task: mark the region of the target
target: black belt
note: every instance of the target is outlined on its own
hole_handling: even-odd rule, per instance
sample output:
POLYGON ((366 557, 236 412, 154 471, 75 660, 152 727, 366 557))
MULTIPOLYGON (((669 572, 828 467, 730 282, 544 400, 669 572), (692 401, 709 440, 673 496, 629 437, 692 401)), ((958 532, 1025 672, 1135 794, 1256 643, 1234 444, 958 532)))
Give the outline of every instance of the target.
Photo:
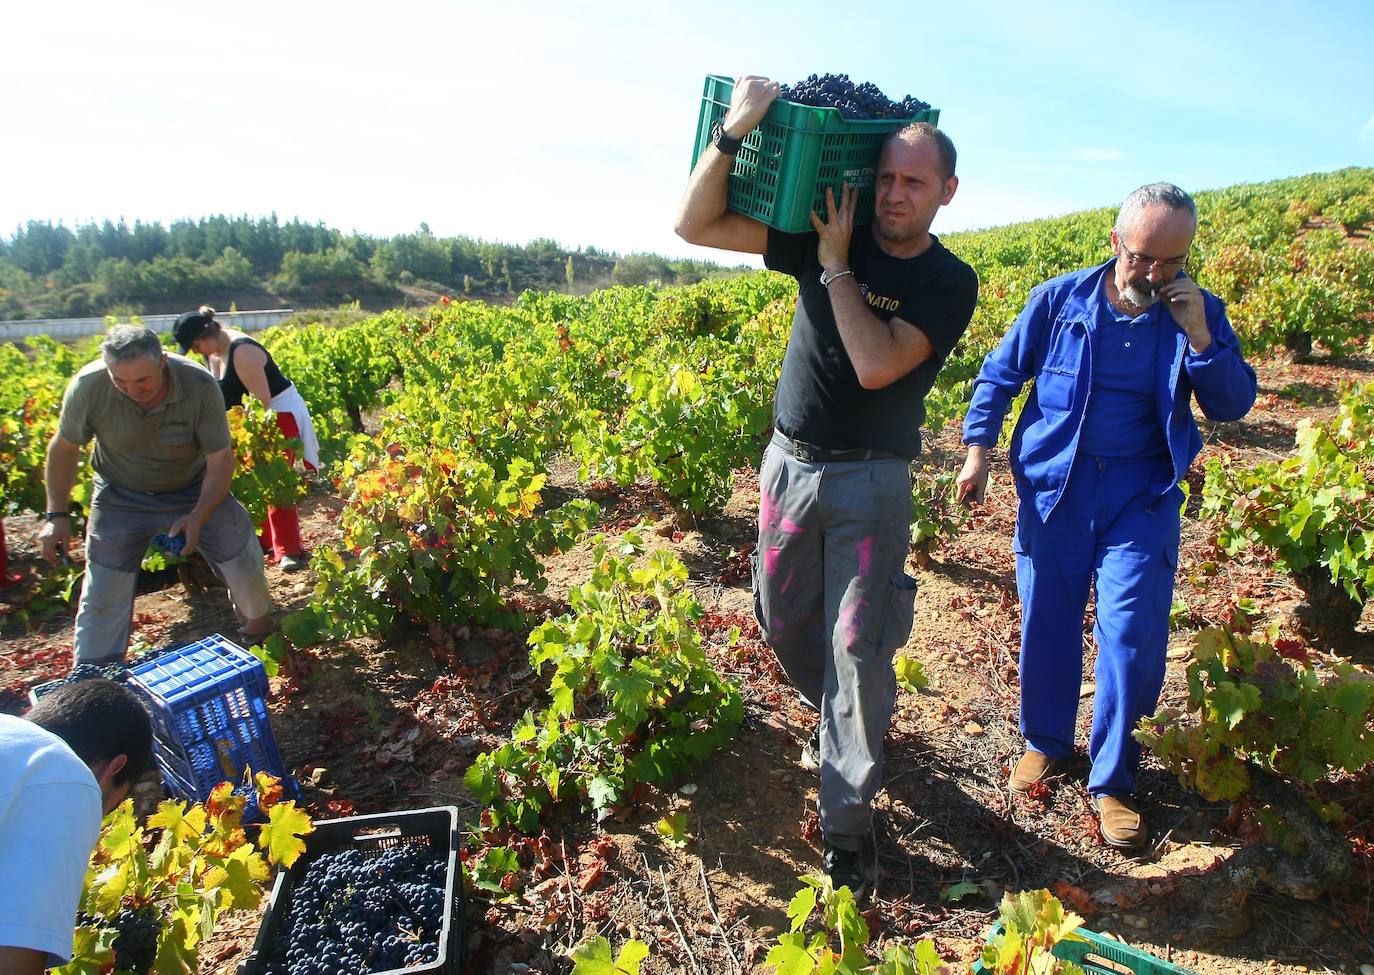
POLYGON ((905 460, 900 455, 885 451, 866 449, 853 449, 837 450, 820 447, 791 439, 775 428, 771 442, 797 459, 809 463, 834 462, 856 462, 886 460, 905 460))

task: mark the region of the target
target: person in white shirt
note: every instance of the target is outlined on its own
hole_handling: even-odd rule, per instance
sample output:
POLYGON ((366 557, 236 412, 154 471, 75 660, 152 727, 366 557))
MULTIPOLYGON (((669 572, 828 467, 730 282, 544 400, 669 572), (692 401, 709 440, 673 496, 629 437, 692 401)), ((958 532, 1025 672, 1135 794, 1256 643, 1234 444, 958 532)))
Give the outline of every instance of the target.
POLYGON ((152 732, 148 714, 133 692, 109 680, 91 679, 61 686, 41 699, 25 719, 0 713, 0 973, 7 975, 40 975, 47 968, 66 963, 71 957, 76 917, 89 858, 99 836, 102 816, 116 808, 151 762, 152 732))

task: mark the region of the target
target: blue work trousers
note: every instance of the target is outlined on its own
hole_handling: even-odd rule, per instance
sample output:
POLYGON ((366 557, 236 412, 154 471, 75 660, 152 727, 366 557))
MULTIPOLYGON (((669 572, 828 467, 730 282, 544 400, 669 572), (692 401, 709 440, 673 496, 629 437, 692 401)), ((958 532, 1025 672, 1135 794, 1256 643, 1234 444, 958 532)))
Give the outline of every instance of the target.
POLYGON ((1102 458, 1080 455, 1074 459, 1066 489, 1047 522, 1040 519, 1031 493, 1023 488, 1014 544, 1022 612, 1021 687, 1021 730, 1030 748, 1058 760, 1072 754, 1081 686, 1084 616, 1090 589, 1095 589, 1096 686, 1089 750, 1092 766, 1087 786, 1092 796, 1133 794, 1140 750, 1131 733, 1139 718, 1154 712, 1164 680, 1172 596, 1179 544, 1181 491, 1176 487, 1161 497, 1151 497, 1149 485, 1157 482, 1168 457, 1139 459, 1102 458))
POLYGON ((761 629, 786 674, 805 700, 820 711, 819 819, 825 841, 835 847, 859 851, 870 830, 871 806, 881 783, 885 737, 893 715, 897 689, 892 657, 911 634, 917 585, 903 570, 910 543, 911 483, 907 462, 898 458, 857 462, 812 462, 800 460, 773 444, 767 448, 761 469, 759 542, 752 561, 755 613, 761 629))

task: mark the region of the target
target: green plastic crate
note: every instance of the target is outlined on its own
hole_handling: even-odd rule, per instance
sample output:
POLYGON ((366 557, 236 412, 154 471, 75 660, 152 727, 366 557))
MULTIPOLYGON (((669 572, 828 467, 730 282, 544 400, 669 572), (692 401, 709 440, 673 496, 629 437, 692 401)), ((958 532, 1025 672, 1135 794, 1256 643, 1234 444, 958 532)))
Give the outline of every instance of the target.
MULTIPOLYGON (((888 135, 912 122, 938 122, 939 110, 932 108, 908 120, 846 120, 838 109, 808 106, 776 99, 758 127, 746 136, 729 178, 727 207, 787 233, 811 231, 810 214, 813 210, 825 217, 825 188, 835 187, 837 198, 842 181, 859 188, 855 225, 870 223, 873 217, 875 169, 880 146, 888 135)), ((692 159, 692 167, 710 143, 713 124, 725 116, 733 89, 732 78, 710 74, 706 79, 692 159)))
MULTIPOLYGON (((1055 957, 1078 964, 1088 975, 1121 975, 1126 972, 1136 975, 1195 975, 1194 971, 1173 964, 1132 946, 1080 927, 1076 933, 1088 940, 1083 942, 1071 941, 1058 941, 1052 951, 1055 957)), ((999 921, 988 931, 988 943, 1003 929, 999 921)), ((977 975, 983 975, 987 970, 979 959, 970 970, 977 975)))

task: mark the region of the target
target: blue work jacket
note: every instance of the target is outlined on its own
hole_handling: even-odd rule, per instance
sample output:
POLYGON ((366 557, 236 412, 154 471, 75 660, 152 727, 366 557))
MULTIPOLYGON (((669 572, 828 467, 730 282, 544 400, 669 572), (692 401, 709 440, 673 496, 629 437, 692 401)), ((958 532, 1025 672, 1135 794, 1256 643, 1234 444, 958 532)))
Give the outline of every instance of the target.
MULTIPOLYGON (((975 382, 963 429, 963 443, 995 446, 1009 405, 1028 380, 1036 380, 1012 436, 1010 458, 1019 491, 1031 490, 1041 519, 1048 519, 1064 490, 1076 453, 1093 380, 1092 341, 1106 297, 1104 279, 1114 266, 1116 260, 1051 279, 1032 290, 1025 308, 997 348, 987 355, 975 382)), ((1203 290, 1206 319, 1213 341, 1200 355, 1189 350, 1186 334, 1161 302, 1149 308, 1149 326, 1160 329, 1156 370, 1156 406, 1172 466, 1172 479, 1151 485, 1152 499, 1162 496, 1181 480, 1203 444, 1189 401, 1194 393, 1206 418, 1225 422, 1243 417, 1253 405, 1257 389, 1256 373, 1242 358, 1239 342, 1220 299, 1203 290)))

